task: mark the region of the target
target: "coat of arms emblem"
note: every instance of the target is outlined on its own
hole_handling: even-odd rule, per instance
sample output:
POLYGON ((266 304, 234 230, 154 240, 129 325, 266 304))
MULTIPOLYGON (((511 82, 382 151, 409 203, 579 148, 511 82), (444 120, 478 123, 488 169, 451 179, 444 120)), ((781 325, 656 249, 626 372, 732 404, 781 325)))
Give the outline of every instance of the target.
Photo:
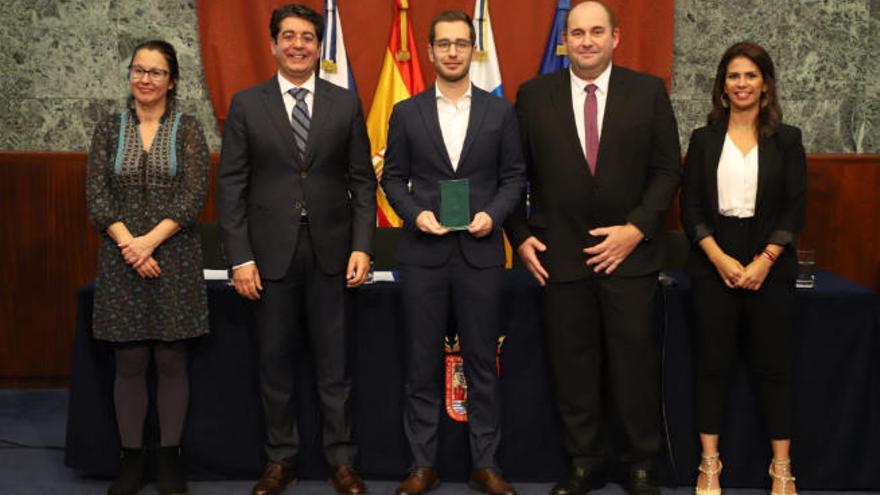
MULTIPOLYGON (((464 359, 461 353, 461 347, 458 335, 446 336, 444 344, 445 356, 445 401, 446 411, 450 418, 460 422, 467 422, 467 383, 464 370, 464 359)), ((501 372, 500 361, 500 355, 505 336, 501 335, 498 339, 496 354, 496 371, 499 377, 501 372)))

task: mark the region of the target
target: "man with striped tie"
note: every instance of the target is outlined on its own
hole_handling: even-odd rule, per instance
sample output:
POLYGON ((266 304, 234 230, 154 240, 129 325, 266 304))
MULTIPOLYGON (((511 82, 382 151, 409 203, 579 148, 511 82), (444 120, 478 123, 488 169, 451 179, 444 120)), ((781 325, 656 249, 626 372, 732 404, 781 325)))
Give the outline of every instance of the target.
POLYGON ((370 159, 370 148, 359 100, 355 94, 316 77, 315 70, 323 34, 322 15, 303 5, 285 5, 273 11, 270 23, 270 49, 277 62, 278 73, 265 82, 234 95, 224 131, 218 187, 217 208, 225 253, 232 268, 235 290, 254 304, 259 355, 260 390, 265 421, 268 467, 251 494, 260 495, 279 494, 296 480, 292 465, 299 446, 294 403, 295 374, 304 341, 311 344, 322 414, 324 454, 332 470, 332 481, 338 493, 356 495, 367 490, 353 467, 356 449, 352 436, 350 399, 351 381, 346 371, 344 290, 362 284, 368 276, 376 206, 376 179, 370 159))

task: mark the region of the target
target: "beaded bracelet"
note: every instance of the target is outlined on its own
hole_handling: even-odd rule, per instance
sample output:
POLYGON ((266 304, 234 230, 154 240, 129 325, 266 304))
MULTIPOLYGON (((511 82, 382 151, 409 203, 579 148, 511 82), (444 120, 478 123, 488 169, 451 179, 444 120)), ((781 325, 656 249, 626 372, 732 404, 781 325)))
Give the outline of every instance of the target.
POLYGON ((770 251, 766 249, 761 252, 755 255, 753 259, 757 259, 761 256, 763 256, 770 260, 771 263, 773 263, 777 260, 777 256, 775 255, 770 251))

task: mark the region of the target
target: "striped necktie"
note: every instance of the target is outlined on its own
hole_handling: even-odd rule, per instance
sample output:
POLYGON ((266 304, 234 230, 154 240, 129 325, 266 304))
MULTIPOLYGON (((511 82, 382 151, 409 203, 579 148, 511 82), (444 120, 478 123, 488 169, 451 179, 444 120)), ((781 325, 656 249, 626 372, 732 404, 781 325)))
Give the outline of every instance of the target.
POLYGON ((306 145, 308 138, 310 123, 310 119, 307 105, 305 99, 309 91, 307 88, 293 88, 288 91, 295 100, 295 104, 291 116, 291 122, 295 137, 296 145, 302 160, 305 157, 306 145))

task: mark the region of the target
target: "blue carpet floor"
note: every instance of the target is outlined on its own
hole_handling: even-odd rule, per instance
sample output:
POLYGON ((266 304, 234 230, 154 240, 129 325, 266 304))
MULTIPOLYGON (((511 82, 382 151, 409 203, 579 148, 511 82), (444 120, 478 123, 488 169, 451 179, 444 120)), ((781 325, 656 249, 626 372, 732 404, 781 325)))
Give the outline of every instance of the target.
MULTIPOLYGON (((0 495, 79 495, 105 493, 110 481, 83 477, 63 465, 63 452, 68 394, 66 389, 42 390, 0 390, 0 495)), ((253 480, 239 481, 190 482, 190 495, 225 495, 238 494, 247 495, 254 482, 253 480)), ((327 482, 305 481, 288 490, 287 494, 306 495, 333 494, 327 482)), ((521 495, 546 495, 552 485, 544 483, 516 483, 515 487, 521 495)), ((442 495, 476 494, 463 483, 444 483, 431 494, 442 495)), ((373 494, 393 494, 398 482, 367 480, 368 491, 373 494)), ((624 491, 617 485, 610 484, 595 493, 599 495, 623 495, 624 491)), ((725 490, 726 495, 761 495, 766 493, 760 490, 725 490)), ((693 490, 685 488, 669 489, 663 488, 664 495, 690 495, 693 490)), ((158 494, 156 487, 149 485, 140 492, 145 495, 158 494)), ((812 495, 829 494, 833 492, 808 492, 812 495)), ((847 492, 852 495, 865 492, 847 492)))

